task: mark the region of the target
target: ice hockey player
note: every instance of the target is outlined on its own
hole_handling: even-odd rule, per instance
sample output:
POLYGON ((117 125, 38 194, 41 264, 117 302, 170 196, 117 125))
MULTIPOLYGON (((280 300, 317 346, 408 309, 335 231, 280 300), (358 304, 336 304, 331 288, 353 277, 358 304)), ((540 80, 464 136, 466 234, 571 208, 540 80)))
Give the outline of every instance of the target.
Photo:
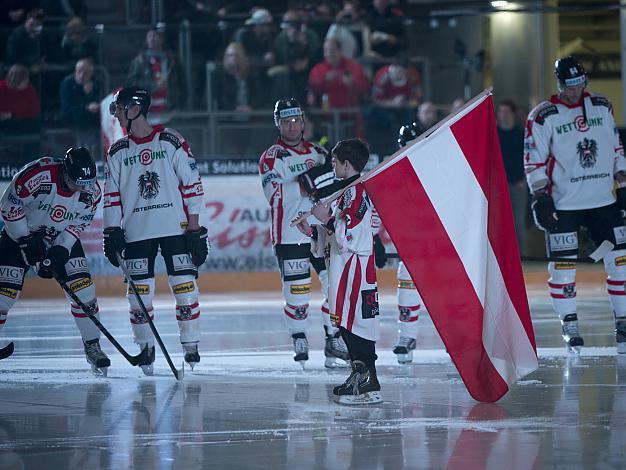
MULTIPOLYGON (((124 262, 152 319, 155 289, 154 266, 158 250, 165 261, 169 284, 176 300, 176 313, 185 360, 192 368, 199 362, 198 344, 200 337, 200 310, 196 280, 199 268, 205 261, 208 254, 207 229, 198 224, 203 201, 203 189, 195 160, 185 139, 173 129, 149 125, 147 118, 150 105, 150 93, 136 86, 120 89, 111 105, 110 112, 129 133, 110 147, 105 165, 104 214, 104 251, 111 264, 118 267, 117 253, 123 253, 124 262)), ((146 375, 152 375, 155 352, 153 334, 136 298, 129 289, 127 296, 130 307, 130 319, 135 341, 144 353, 140 366, 146 375)))
MULTIPOLYGON (((296 227, 290 227, 290 222, 301 214, 310 210, 312 204, 298 177, 313 168, 324 164, 327 154, 324 148, 303 139, 305 124, 304 112, 297 100, 291 98, 277 101, 274 110, 274 122, 279 134, 278 141, 261 155, 259 170, 264 193, 270 205, 271 217, 271 237, 280 270, 284 300, 284 319, 294 345, 294 360, 299 362, 304 366, 309 357, 308 341, 305 332, 311 294, 311 282, 310 265, 315 269, 321 282, 324 299, 322 306, 322 320, 325 333, 325 366, 330 368, 340 365, 349 359, 346 347, 336 327, 332 325, 329 317, 327 300, 328 288, 328 275, 323 258, 312 257, 309 240, 304 242, 303 237, 296 227)), ((334 178, 334 174, 329 174, 328 178, 330 183, 334 178)))
MULTIPOLYGON (((348 188, 330 207, 324 204, 312 206, 312 213, 323 225, 317 224, 311 225, 303 218, 296 227, 304 234, 311 237, 313 254, 319 255, 325 252, 329 277, 329 306, 333 323, 339 327, 351 358, 352 372, 342 385, 333 388, 333 397, 338 403, 357 405, 382 402, 375 364, 377 358, 375 348, 379 330, 379 311, 373 243, 372 222, 372 205, 361 183, 348 188)), ((364 168, 369 158, 369 148, 361 139, 348 139, 337 143, 331 152, 336 178, 355 180, 364 168)))
MULTIPOLYGON (((65 283, 92 312, 98 310, 95 287, 92 281, 88 264, 79 236, 92 221, 101 197, 101 191, 96 179, 96 166, 88 150, 82 147, 68 149, 64 158, 44 157, 29 163, 16 174, 0 199, 0 210, 4 224, 0 237, 0 329, 4 326, 9 311, 20 295, 25 275, 32 265, 41 278, 55 278, 65 283)), ((87 361, 96 375, 106 375, 111 361, 101 349, 99 341, 100 331, 77 304, 71 303, 70 309, 82 338, 87 361)))
POLYGON ((576 259, 578 252, 578 231, 581 226, 587 227, 591 240, 599 247, 606 240, 615 246, 604 257, 608 292, 614 312, 618 353, 626 353, 626 232, 621 211, 626 210, 626 162, 609 101, 603 96, 585 91, 588 81, 584 68, 573 56, 557 59, 555 66, 558 94, 541 103, 529 113, 525 133, 525 169, 532 198, 532 208, 536 225, 545 232, 548 257, 573 259, 548 263, 549 278, 548 285, 554 308, 561 321, 563 338, 569 349, 578 352, 585 343, 579 331, 576 302, 576 259))

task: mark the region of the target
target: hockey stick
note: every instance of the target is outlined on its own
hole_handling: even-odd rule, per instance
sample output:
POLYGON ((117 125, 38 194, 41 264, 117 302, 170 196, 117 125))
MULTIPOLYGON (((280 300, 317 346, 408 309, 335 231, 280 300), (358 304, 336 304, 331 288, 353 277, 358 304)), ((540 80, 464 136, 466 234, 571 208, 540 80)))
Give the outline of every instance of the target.
MULTIPOLYGON (((609 241, 605 239, 600 246, 587 257, 579 258, 546 257, 521 256, 521 261, 534 262, 572 262, 590 264, 596 263, 602 259, 611 251, 616 247, 609 241)), ((387 259, 400 259, 399 253, 387 253, 387 259)))
POLYGON ((124 349, 97 318, 93 309, 84 304, 65 282, 57 278, 57 281, 61 287, 77 306, 78 305, 103 334, 131 365, 135 366, 139 364, 140 359, 143 355, 144 351, 140 352, 137 356, 132 356, 124 349))
POLYGON ((0 349, 0 360, 10 357, 13 354, 14 350, 14 344, 15 343, 11 342, 9 344, 4 347, 0 349))
POLYGON ((182 380, 184 373, 184 361, 181 369, 177 369, 174 365, 168 352, 142 300, 120 253, 116 251, 116 256, 119 266, 123 273, 132 292, 137 300, 143 315, 144 315, 155 338, 172 372, 177 380, 182 380))

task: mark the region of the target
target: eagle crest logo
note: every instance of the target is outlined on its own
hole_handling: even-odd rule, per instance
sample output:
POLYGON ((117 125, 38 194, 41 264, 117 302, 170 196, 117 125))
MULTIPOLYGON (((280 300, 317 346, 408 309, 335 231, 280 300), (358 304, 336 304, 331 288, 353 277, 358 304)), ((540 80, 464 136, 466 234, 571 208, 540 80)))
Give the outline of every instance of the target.
POLYGON ((596 162, 598 150, 596 140, 586 138, 577 144, 577 151, 581 167, 586 168, 590 168, 594 166, 596 162))
POLYGON ((155 172, 147 171, 138 178, 139 189, 141 197, 145 199, 154 199, 158 195, 160 186, 160 180, 158 174, 155 172))

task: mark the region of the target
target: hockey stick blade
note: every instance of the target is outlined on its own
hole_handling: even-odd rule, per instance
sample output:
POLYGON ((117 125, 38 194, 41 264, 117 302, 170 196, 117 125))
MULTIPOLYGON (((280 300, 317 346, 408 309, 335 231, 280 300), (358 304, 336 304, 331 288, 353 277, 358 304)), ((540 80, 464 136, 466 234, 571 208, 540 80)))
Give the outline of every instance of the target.
POLYGON ((15 343, 11 342, 9 344, 4 347, 0 349, 0 360, 10 357, 13 354, 14 350, 14 344, 15 343))
POLYGON ((136 366, 138 365, 143 354, 143 351, 135 356, 130 355, 117 341, 98 319, 93 313, 91 309, 85 305, 64 281, 57 279, 57 281, 63 289, 76 305, 78 305, 88 317, 119 352, 131 365, 136 366))
POLYGON ((142 313, 146 319, 153 334, 173 374, 177 380, 182 380, 184 376, 184 362, 182 369, 177 369, 174 365, 170 356, 147 310, 139 293, 138 293, 135 285, 120 253, 116 251, 116 256, 120 269, 121 269, 126 280, 141 309, 142 313))

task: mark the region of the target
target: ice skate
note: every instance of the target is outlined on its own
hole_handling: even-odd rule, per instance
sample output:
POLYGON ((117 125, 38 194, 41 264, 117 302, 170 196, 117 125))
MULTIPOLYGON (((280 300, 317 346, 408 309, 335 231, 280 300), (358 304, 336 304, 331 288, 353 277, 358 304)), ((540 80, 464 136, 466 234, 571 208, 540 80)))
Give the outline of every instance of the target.
POLYGON ((335 334, 330 334, 326 333, 325 347, 324 351, 325 359, 325 367, 328 368, 347 367, 350 361, 348 350, 338 330, 335 334))
POLYGON ((561 321, 562 325, 562 337, 566 344, 568 351, 573 353, 579 355, 581 348, 584 344, 584 340, 580 335, 578 330, 577 313, 565 315, 561 321))
POLYGON ((416 347, 416 339, 405 336, 400 336, 397 343, 393 349, 393 353, 397 355, 397 360, 399 364, 407 364, 412 362, 413 358, 413 351, 416 347))
POLYGON ((334 387, 333 392, 333 397, 336 402, 340 404, 353 405, 362 405, 379 403, 383 401, 380 392, 381 388, 374 370, 373 374, 363 362, 358 360, 352 362, 352 372, 342 385, 334 387))
POLYGON ((308 353, 309 350, 308 343, 305 333, 297 333, 292 335, 293 342, 294 348, 294 361, 298 361, 304 370, 305 364, 309 358, 308 353))
POLYGON ((183 349, 185 354, 184 359, 189 365, 193 372, 194 368, 200 360, 200 356, 198 352, 198 342, 194 342, 192 343, 182 343, 183 349))
POLYGON ((99 339, 84 341, 84 349, 87 361, 90 365, 93 373, 97 376, 102 376, 106 377, 108 372, 108 368, 110 365, 110 361, 106 354, 100 349, 99 339))
POLYGON ((146 376, 153 376, 153 364, 155 360, 155 346, 150 347, 147 343, 144 343, 139 345, 141 349, 141 357, 139 361, 138 365, 146 376))
POLYGON ((616 325, 615 329, 616 339, 617 352, 620 354, 626 354, 626 318, 616 319, 615 325, 616 325))

